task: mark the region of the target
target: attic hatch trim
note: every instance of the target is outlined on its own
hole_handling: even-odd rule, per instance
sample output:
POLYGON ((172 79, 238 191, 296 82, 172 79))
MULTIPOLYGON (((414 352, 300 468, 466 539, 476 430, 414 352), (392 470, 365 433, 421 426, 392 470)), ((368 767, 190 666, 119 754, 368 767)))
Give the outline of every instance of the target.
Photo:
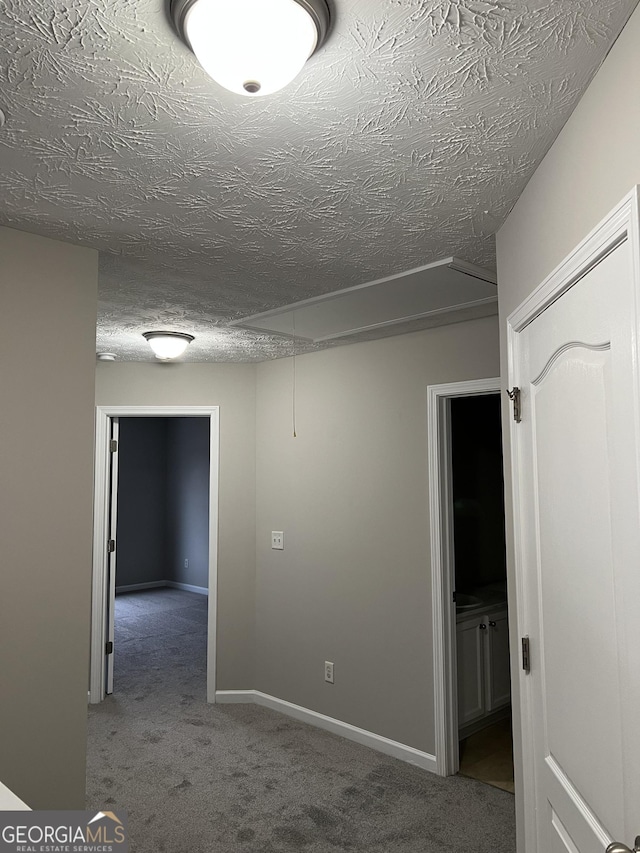
MULTIPOLYGON (((287 338, 293 338, 294 334, 278 328, 270 328, 267 324, 261 325, 256 322, 295 313, 300 316, 299 312, 306 308, 340 299, 352 294, 432 270, 445 267, 488 284, 497 285, 497 278, 494 272, 454 257, 449 257, 441 260, 396 274, 300 301, 231 321, 229 326, 247 329, 258 332, 275 334, 287 338)), ((313 343, 321 343, 413 321, 446 314, 452 314, 452 323, 456 314, 461 311, 490 305, 497 304, 497 294, 485 296, 423 311, 418 311, 401 316, 361 325, 356 325, 348 329, 312 337, 299 333, 295 334, 296 339, 313 343)))

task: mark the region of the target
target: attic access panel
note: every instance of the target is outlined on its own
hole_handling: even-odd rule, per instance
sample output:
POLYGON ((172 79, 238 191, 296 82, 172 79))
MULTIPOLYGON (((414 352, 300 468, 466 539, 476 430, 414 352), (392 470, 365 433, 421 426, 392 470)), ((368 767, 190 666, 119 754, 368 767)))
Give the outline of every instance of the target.
POLYGON ((456 312, 497 303, 496 274, 452 257, 419 268, 364 284, 316 297, 233 321, 230 325, 258 331, 293 337, 294 329, 296 338, 318 343, 424 318, 451 315, 451 322, 456 322, 456 312))

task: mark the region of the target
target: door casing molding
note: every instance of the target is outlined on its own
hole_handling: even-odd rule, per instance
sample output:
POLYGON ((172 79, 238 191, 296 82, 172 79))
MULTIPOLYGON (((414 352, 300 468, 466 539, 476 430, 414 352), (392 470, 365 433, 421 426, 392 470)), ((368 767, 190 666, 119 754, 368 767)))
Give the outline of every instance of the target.
POLYGON ((443 776, 454 775, 459 769, 456 644, 456 624, 453 600, 453 522, 451 510, 450 400, 457 397, 481 396, 500 392, 500 378, 490 378, 427 386, 427 414, 432 596, 436 774, 443 776))
POLYGON ((108 589, 107 554, 106 544, 108 527, 109 497, 108 493, 110 460, 109 440, 111 419, 115 417, 205 417, 210 419, 209 522, 209 580, 207 666, 207 700, 215 703, 216 679, 216 646, 219 482, 219 406, 96 406, 95 437, 94 501, 93 544, 89 701, 97 704, 105 698, 105 668, 106 616, 108 589))

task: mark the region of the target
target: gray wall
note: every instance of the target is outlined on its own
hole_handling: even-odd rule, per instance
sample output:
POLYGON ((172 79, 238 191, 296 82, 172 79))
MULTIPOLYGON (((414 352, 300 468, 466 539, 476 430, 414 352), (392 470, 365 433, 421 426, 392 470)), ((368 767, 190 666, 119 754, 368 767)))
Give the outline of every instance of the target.
POLYGON ((118 507, 116 581, 118 587, 130 585, 164 581, 167 577, 168 516, 167 511, 167 421, 161 418, 127 417, 120 420, 118 487, 118 507))
POLYGON ((0 463, 0 779, 33 808, 84 809, 92 522, 93 416, 97 290, 97 252, 5 228, 0 228, 0 429, 2 440, 0 463))
MULTIPOLYGON (((640 183, 640 100, 637 93, 640 76, 640 9, 637 9, 566 125, 528 185, 497 237, 502 369, 507 376, 506 318, 621 199, 636 184, 640 183)), ((503 404, 508 572, 513 579, 513 559, 509 427, 509 408, 503 404)), ((516 806, 521 816, 523 807, 519 785, 521 778, 521 736, 517 727, 518 717, 516 713, 515 750, 517 791, 516 806)), ((516 671, 513 672, 514 700, 516 712, 518 705, 516 671)), ((519 838, 519 850, 524 848, 519 838)))
POLYGON ((255 564, 255 366, 250 364, 166 364, 119 363, 97 363, 96 376, 96 404, 103 405, 220 406, 220 462, 218 560, 218 588, 219 602, 217 642, 218 689, 244 689, 254 684, 255 564))
POLYGON ((218 689, 258 689, 430 752, 434 750, 431 597, 429 556, 426 391, 429 384, 495 376, 498 370, 497 318, 486 319, 303 356, 298 359, 298 438, 291 438, 291 363, 289 359, 257 365, 159 364, 98 364, 96 400, 99 405, 221 405, 218 623, 218 689), (323 682, 323 660, 336 663, 336 683, 332 688, 323 682), (285 551, 270 549, 270 530, 285 531, 285 551))
POLYGON ((166 420, 167 473, 166 488, 166 515, 167 545, 166 577, 170 580, 208 589, 209 499, 209 420, 202 418, 171 418, 166 420))
POLYGON ((297 367, 297 439, 291 436, 292 371, 290 358, 258 365, 257 427, 257 510, 256 689, 432 753, 435 747, 427 440, 427 385, 496 376, 499 368, 497 318, 493 317, 412 334, 300 356, 297 367), (270 550, 270 530, 284 530, 285 551, 270 550), (323 661, 335 662, 335 685, 323 681, 323 661))

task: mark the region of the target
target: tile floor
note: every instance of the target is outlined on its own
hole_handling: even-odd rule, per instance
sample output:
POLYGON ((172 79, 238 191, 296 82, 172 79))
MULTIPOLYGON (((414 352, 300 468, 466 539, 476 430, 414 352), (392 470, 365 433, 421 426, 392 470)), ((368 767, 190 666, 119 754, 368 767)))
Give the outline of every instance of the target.
POLYGON ((514 793, 513 752, 511 729, 511 719, 507 718, 474 734, 460 742, 460 774, 472 778, 479 780, 498 788, 514 793))

